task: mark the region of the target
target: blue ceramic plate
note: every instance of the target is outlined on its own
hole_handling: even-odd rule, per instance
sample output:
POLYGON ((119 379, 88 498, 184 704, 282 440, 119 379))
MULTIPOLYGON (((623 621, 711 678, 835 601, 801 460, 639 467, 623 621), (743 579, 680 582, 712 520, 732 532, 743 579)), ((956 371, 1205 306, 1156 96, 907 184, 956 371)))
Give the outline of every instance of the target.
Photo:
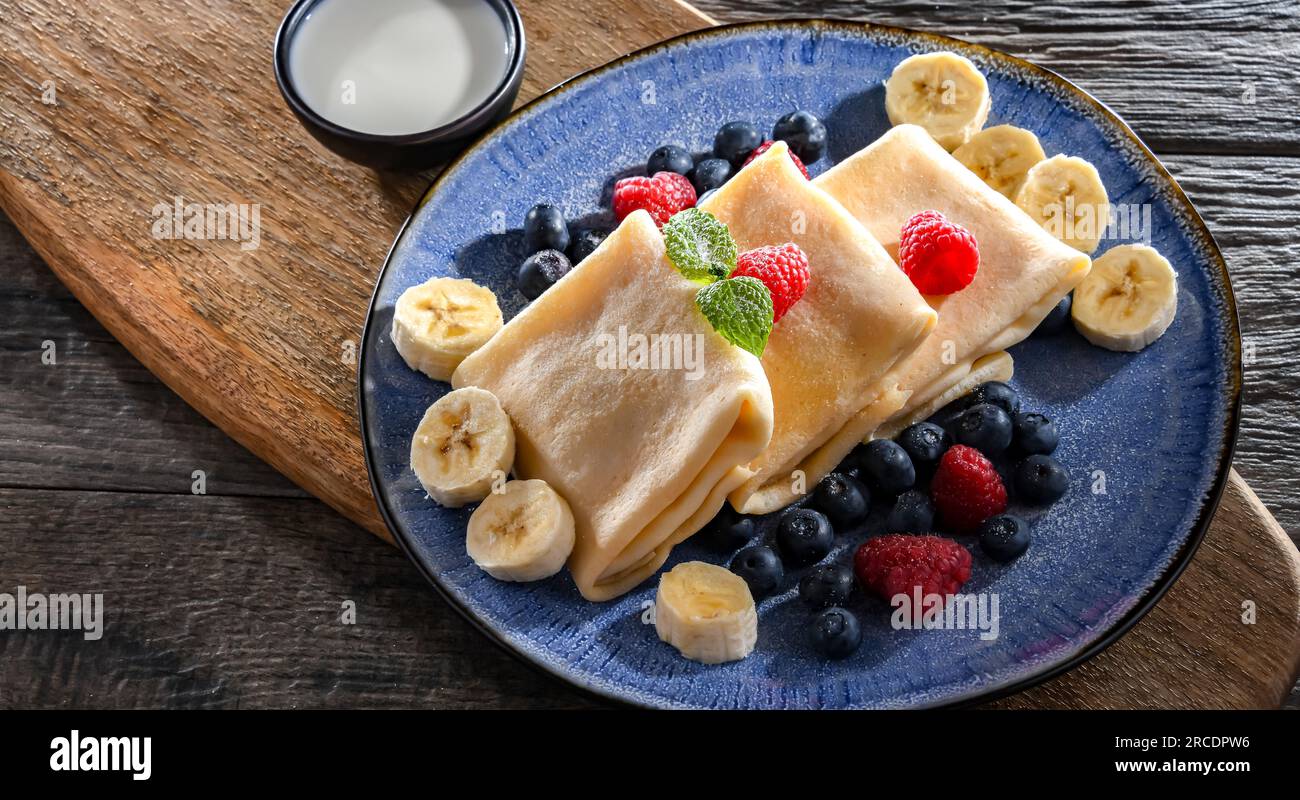
MULTIPOLYGON (((1124 124, 1097 101, 1050 72, 997 52, 942 37, 853 23, 784 21, 718 28, 673 39, 581 76, 528 105, 476 144, 440 176, 400 235, 378 282, 363 340, 360 407, 370 474, 381 511, 406 551, 448 601, 498 643, 554 676, 601 696, 644 706, 720 708, 849 708, 941 706, 1002 694, 1062 672, 1101 650, 1135 623, 1168 588, 1192 555, 1213 513, 1229 466, 1239 403, 1240 361, 1236 313, 1225 265, 1202 221, 1165 169, 1124 124), (1015 347, 1016 384, 1027 405, 1057 419, 1064 435, 1057 456, 1072 474, 1068 497, 1034 519, 1034 545, 1017 563, 998 567, 975 550, 975 570, 963 591, 999 598, 997 637, 982 639, 978 630, 894 630, 887 605, 860 597, 853 603, 864 624, 863 646, 846 661, 824 662, 805 643, 808 614, 795 597, 792 577, 781 594, 761 602, 759 646, 749 659, 717 667, 685 661, 642 621, 655 580, 606 605, 582 601, 567 573, 533 584, 498 583, 477 569, 465 554, 464 532, 470 509, 443 509, 427 499, 408 467, 409 441, 426 407, 450 388, 408 369, 389 341, 393 306, 403 289, 437 275, 467 277, 494 290, 508 319, 525 304, 512 281, 523 250, 518 226, 528 208, 542 199, 561 204, 570 219, 605 220, 614 178, 640 169, 652 148, 671 142, 704 152, 721 122, 748 118, 763 127, 793 109, 811 109, 830 130, 829 156, 812 167, 816 174, 886 131, 882 82, 898 62, 915 51, 953 49, 970 57, 988 77, 994 106, 989 124, 1010 123, 1036 131, 1047 152, 1079 155, 1097 166, 1114 202, 1150 211, 1150 242, 1174 264, 1180 275, 1177 319, 1162 339, 1139 354, 1117 354, 1091 346, 1073 332, 1015 347)), ((687 541, 669 561, 727 559, 687 541)), ((838 558, 879 529, 879 521, 842 538, 838 558)))

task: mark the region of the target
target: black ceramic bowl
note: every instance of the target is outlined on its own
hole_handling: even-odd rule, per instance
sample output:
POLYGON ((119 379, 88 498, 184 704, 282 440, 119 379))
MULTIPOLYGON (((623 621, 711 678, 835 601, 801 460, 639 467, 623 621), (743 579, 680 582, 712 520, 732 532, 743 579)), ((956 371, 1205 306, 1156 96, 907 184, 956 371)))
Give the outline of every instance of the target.
POLYGON ((323 117, 308 106, 293 83, 289 69, 289 47, 299 26, 313 7, 323 0, 297 0, 287 12, 276 34, 274 48, 274 65, 277 84, 288 105, 311 135, 329 149, 345 158, 377 169, 394 170, 421 170, 443 161, 469 144, 475 134, 505 117, 509 112, 517 96, 523 76, 526 46, 522 19, 511 0, 483 0, 500 16, 506 32, 508 51, 508 67, 500 83, 484 101, 462 117, 439 127, 418 133, 398 135, 377 135, 344 128, 323 117))

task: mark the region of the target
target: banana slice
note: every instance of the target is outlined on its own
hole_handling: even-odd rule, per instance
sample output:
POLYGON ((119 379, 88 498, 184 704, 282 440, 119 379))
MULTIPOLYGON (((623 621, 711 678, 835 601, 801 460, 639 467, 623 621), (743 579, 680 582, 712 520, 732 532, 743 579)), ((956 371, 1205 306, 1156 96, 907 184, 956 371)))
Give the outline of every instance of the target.
POLYGON ((1030 131, 1010 125, 998 125, 975 133, 967 142, 953 151, 953 156, 992 188, 1010 199, 1014 199, 1030 168, 1047 157, 1036 136, 1030 131))
POLYGON ((501 492, 494 492, 475 509, 468 523, 466 546, 470 558, 492 577, 505 581, 522 582, 538 580, 554 575, 564 566, 575 544, 575 526, 573 514, 567 502, 543 480, 510 480, 501 492))
POLYGON ((447 381, 463 359, 481 346, 503 326, 503 317, 495 296, 490 290, 465 279, 439 277, 406 289, 397 301, 393 320, 392 337, 395 348, 410 367, 438 380, 447 381))
POLYGON ((1134 352, 1142 349, 1160 337, 1172 323, 1177 309, 1177 286, 1176 273, 1168 261, 1151 247, 1139 244, 1115 246, 1093 262, 1091 271, 1075 290, 1072 313, 1076 329, 1094 345, 1121 352, 1134 352))
POLYGON ((686 658, 708 664, 714 664, 743 659, 751 653, 757 641, 757 614, 749 587, 743 579, 723 567, 703 562, 687 562, 677 566, 660 578, 655 604, 655 625, 659 638, 675 647, 686 658))
POLYGON ((951 52, 939 52, 911 56, 897 65, 886 83, 886 112, 894 125, 909 123, 925 128, 937 142, 950 151, 962 145, 986 123, 991 104, 987 81, 970 60, 951 52))
POLYGON ((414 434, 411 446, 410 465, 421 484, 432 498, 444 506, 457 507, 484 499, 492 489, 493 482, 510 471, 515 456, 515 436, 511 422, 496 397, 491 393, 477 387, 465 387, 446 394, 428 408, 414 434))
POLYGON ((1092 164, 1078 157, 1057 155, 1031 166, 1014 200, 1016 204, 1059 240, 1089 255, 1095 251, 1108 224, 1110 207, 1106 190, 1098 172, 1092 164))

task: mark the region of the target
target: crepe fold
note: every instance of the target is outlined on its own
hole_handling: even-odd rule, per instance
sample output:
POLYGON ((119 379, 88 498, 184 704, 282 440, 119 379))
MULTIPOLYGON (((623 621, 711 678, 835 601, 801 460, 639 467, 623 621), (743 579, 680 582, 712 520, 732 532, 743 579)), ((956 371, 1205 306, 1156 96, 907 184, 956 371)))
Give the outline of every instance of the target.
POLYGON ((893 365, 916 349, 936 325, 936 315, 876 238, 827 193, 808 181, 792 162, 784 142, 777 142, 705 201, 700 207, 727 224, 741 251, 794 241, 807 256, 811 277, 807 292, 774 327, 761 361, 772 390, 775 424, 770 447, 748 465, 754 475, 730 495, 731 504, 742 513, 768 513, 790 504, 832 470, 864 436, 903 406, 908 396, 895 381, 883 380, 893 365))
POLYGON ((944 398, 955 399, 954 388, 974 385, 982 375, 1010 375, 1010 357, 998 352, 1028 337, 1053 307, 1087 275, 1092 259, 1051 236, 1039 224, 950 155, 919 126, 899 124, 870 145, 821 175, 814 183, 836 199, 896 256, 902 226, 913 214, 934 209, 971 232, 979 245, 980 264, 972 284, 951 295, 926 298, 939 314, 938 327, 922 345, 894 368, 889 378, 910 394, 906 402, 888 417, 875 435, 892 433, 938 409, 944 398))
POLYGON ((720 510, 726 496, 752 474, 744 466, 765 450, 773 430, 773 399, 759 359, 718 336, 694 303, 700 285, 687 280, 667 261, 661 232, 643 210, 629 215, 601 246, 466 359, 452 376, 453 387, 476 386, 495 393, 514 424, 517 444, 514 475, 545 480, 568 501, 575 517, 576 543, 568 567, 582 595, 593 602, 616 598, 654 573, 667 558, 672 547, 700 529, 720 510))
POLYGON ((871 428, 868 438, 893 438, 914 422, 926 420, 950 403, 967 394, 980 384, 990 381, 1008 381, 1013 377, 1014 365, 1012 357, 1004 350, 978 357, 962 369, 959 374, 948 375, 939 383, 944 389, 927 402, 913 406, 909 404, 906 411, 900 408, 892 412, 878 424, 871 428))

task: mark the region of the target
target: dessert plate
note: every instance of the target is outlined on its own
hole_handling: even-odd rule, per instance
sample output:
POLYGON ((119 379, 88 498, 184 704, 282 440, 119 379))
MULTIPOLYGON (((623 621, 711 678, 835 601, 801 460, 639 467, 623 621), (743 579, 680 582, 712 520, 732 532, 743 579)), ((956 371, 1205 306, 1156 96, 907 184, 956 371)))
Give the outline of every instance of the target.
MULTIPOLYGON (((1229 466, 1237 425, 1241 372, 1237 315, 1225 264, 1203 222, 1168 173, 1128 127, 1103 105, 1055 74, 1007 55, 940 36, 856 23, 785 21, 727 26, 678 37, 582 75, 529 104, 479 141, 438 178, 400 233, 379 278, 367 321, 359 369, 361 419, 370 477, 381 512, 402 547, 448 602, 497 643, 548 673, 602 697, 643 706, 706 708, 853 708, 949 705, 1008 693, 1069 669, 1095 654, 1123 634, 1162 596, 1192 556, 1214 512, 1229 466), (1065 151, 1096 164, 1115 202, 1138 224, 1100 248, 1145 237, 1178 268, 1178 318, 1161 340, 1138 354, 1120 354, 1093 347, 1075 333, 1029 340, 1013 348, 1017 386, 1027 405, 1056 419, 1063 433, 1057 456, 1071 473, 1070 493, 1034 521, 1034 546, 1014 564, 1000 567, 979 556, 964 591, 998 599, 997 630, 894 630, 888 605, 861 598, 854 601, 865 630, 862 647, 846 661, 824 662, 805 643, 808 612, 798 604, 789 578, 784 592, 760 602, 759 646, 744 660, 712 667, 685 660, 647 625, 654 578, 609 604, 583 601, 567 572, 534 584, 499 583, 475 567, 464 550, 469 509, 443 509, 429 500, 408 467, 410 438, 426 407, 450 388, 407 368, 389 338, 394 304, 403 289, 437 275, 467 277, 494 290, 508 319, 524 305, 513 278, 524 253, 519 224, 529 207, 544 200, 612 227, 609 198, 614 179, 642 168, 647 154, 659 144, 676 143, 704 152, 720 124, 738 118, 764 125, 795 108, 809 109, 827 122, 830 154, 811 168, 816 175, 887 131, 882 82, 903 57, 928 50, 952 50, 971 58, 988 77, 994 106, 988 124, 1010 123, 1036 131, 1049 155, 1065 151)), ((685 560, 726 560, 690 540, 677 548, 665 568, 685 560)), ((857 546, 861 532, 839 547, 857 546)), ((600 413, 597 404, 574 414, 600 413)))

